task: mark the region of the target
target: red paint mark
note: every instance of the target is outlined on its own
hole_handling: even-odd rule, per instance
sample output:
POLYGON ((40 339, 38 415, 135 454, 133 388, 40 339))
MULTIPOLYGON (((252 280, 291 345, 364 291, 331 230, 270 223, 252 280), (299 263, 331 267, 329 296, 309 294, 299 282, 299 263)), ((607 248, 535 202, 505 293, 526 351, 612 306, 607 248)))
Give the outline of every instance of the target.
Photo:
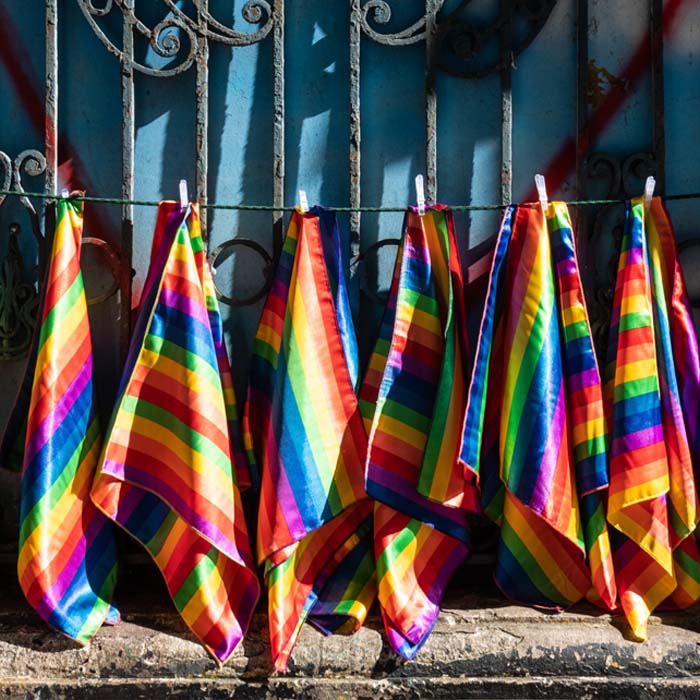
MULTIPOLYGON (((618 84, 607 94, 599 107, 590 114, 588 122, 579 135, 578 155, 582 156, 587 152, 591 144, 602 134, 630 96, 630 92, 618 84)), ((558 189, 569 174, 575 168, 577 157, 576 142, 574 138, 566 140, 555 156, 546 167, 545 174, 550 192, 558 189)), ((630 59, 619 77, 628 88, 637 84, 651 60, 651 42, 648 32, 638 44, 630 59)), ((663 36, 670 34, 675 23, 686 0, 667 0, 663 12, 663 36)), ((535 201, 537 196, 534 186, 527 194, 525 201, 535 201)))

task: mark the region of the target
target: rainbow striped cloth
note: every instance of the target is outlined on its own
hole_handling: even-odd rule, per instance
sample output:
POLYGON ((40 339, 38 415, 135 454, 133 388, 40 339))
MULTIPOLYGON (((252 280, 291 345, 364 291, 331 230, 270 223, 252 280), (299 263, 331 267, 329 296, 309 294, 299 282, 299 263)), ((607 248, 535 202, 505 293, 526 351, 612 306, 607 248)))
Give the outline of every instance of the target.
POLYGON ((366 481, 368 494, 376 499, 374 541, 379 599, 387 635, 393 649, 407 658, 412 658, 428 636, 437 619, 441 597, 452 574, 468 553, 468 534, 464 476, 458 461, 466 400, 465 371, 466 339, 464 333, 463 287, 451 213, 439 206, 428 209, 423 217, 414 211, 407 212, 387 307, 360 394, 362 412, 369 438, 366 481))
POLYGON ((146 548, 158 565, 178 611, 190 629, 220 664, 229 658, 245 633, 260 594, 242 509, 229 427, 235 417, 233 395, 217 305, 203 247, 196 204, 183 210, 175 202, 162 202, 159 207, 152 257, 118 397, 107 434, 92 493, 95 504, 146 548))
POLYGON ((661 201, 656 197, 645 214, 643 197, 629 201, 617 276, 608 345, 606 400, 611 432, 610 491, 607 520, 618 530, 614 542, 614 559, 621 604, 636 639, 645 640, 648 616, 666 598, 672 606, 690 605, 700 595, 697 572, 700 568, 694 532, 698 522, 698 498, 694 480, 694 462, 697 458, 697 427, 700 374, 697 343, 670 223, 661 201))
POLYGON ((249 390, 244 417, 244 440, 262 474, 257 544, 259 560, 264 563, 269 602, 269 620, 272 653, 276 669, 284 671, 301 627, 306 619, 324 632, 353 632, 360 627, 375 596, 374 567, 371 544, 372 503, 366 496, 364 485, 365 434, 355 389, 358 379, 357 347, 344 275, 339 232, 333 215, 317 207, 303 214, 299 210, 292 214, 275 276, 262 313, 254 344, 249 390))
POLYGON ((117 570, 116 549, 112 525, 93 505, 89 497, 100 449, 100 434, 93 397, 92 364, 92 346, 86 300, 80 264, 80 253, 83 224, 82 204, 61 198, 57 203, 57 221, 47 273, 38 334, 28 376, 33 376, 29 402, 22 471, 18 573, 20 584, 28 601, 47 622, 64 634, 84 645, 104 622, 116 623, 120 615, 111 605, 117 570))
POLYGON ((607 607, 614 607, 616 594, 609 539, 603 509, 608 477, 604 412, 601 387, 578 269, 569 216, 564 202, 550 203, 545 216, 540 206, 508 207, 496 245, 470 389, 461 456, 468 480, 479 479, 483 511, 501 527, 495 580, 507 596, 522 602, 549 608, 562 608, 586 596, 607 607))

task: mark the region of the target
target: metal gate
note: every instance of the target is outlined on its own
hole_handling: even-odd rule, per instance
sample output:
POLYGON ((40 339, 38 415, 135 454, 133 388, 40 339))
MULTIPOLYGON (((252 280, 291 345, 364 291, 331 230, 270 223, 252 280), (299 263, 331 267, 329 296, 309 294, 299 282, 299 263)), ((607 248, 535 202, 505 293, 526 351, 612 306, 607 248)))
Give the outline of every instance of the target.
MULTIPOLYGON (((122 354, 128 343, 133 279, 143 246, 136 233, 138 200, 145 198, 137 185, 138 160, 136 114, 152 90, 172 101, 172 110, 193 113, 186 132, 193 142, 176 156, 193 168, 194 197, 205 209, 211 259, 215 266, 240 247, 260 257, 260 271, 251 289, 239 297, 220 289, 223 301, 233 307, 255 306, 266 293, 268 277, 282 244, 285 207, 293 205, 300 172, 293 183, 287 177, 290 148, 302 150, 303 132, 290 144, 289 101, 306 78, 295 70, 304 55, 293 42, 313 24, 313 36, 306 49, 311 54, 326 32, 313 13, 324 13, 331 25, 342 28, 332 38, 334 60, 328 81, 318 87, 318 100, 325 101, 324 85, 345 94, 346 113, 331 126, 332 170, 342 184, 335 200, 321 203, 347 208, 351 269, 364 293, 360 314, 376 296, 383 272, 368 274, 369 259, 394 240, 376 213, 384 201, 372 202, 361 219, 375 175, 371 173, 377 135, 369 148, 364 137, 381 120, 385 140, 392 138, 391 120, 421 123, 406 134, 424 134, 409 167, 425 173, 428 199, 463 205, 498 204, 532 196, 524 184, 537 169, 546 173, 551 191, 575 200, 594 195, 614 199, 639 193, 645 176, 655 173, 659 190, 664 191, 668 164, 666 145, 665 36, 671 36, 681 19, 697 28, 698 14, 686 0, 631 0, 614 4, 591 0, 434 0, 407 2, 376 0, 294 3, 289 0, 150 0, 45 0, 45 8, 20 9, 27 4, 12 0, 0 12, 0 56, 6 69, 4 87, 19 93, 27 87, 21 63, 32 38, 10 34, 24 11, 45 27, 44 90, 36 89, 34 100, 42 98, 43 147, 13 153, 0 141, 0 183, 2 190, 42 192, 48 198, 21 197, 27 217, 9 225, 9 243, 0 281, 0 358, 21 358, 28 345, 37 302, 31 247, 20 243, 29 229, 39 243, 39 270, 43 261, 43 240, 51 228, 51 198, 60 195, 59 163, 70 155, 68 146, 59 144, 63 95, 68 101, 81 77, 61 70, 74 40, 91 53, 82 63, 102 62, 106 84, 118 77, 119 98, 98 92, 90 99, 102 102, 120 142, 118 170, 119 192, 87 191, 103 203, 89 204, 93 209, 118 203, 119 232, 106 237, 92 230, 85 242, 96 246, 104 273, 114 278, 90 299, 93 304, 119 304, 105 313, 117 329, 122 354), (266 60, 255 65, 269 85, 269 97, 256 114, 258 141, 265 140, 267 183, 257 201, 212 201, 210 153, 217 136, 212 131, 212 71, 223 49, 232 61, 254 46, 264 47, 266 60), (552 101, 544 76, 537 99, 561 104, 569 126, 546 158, 529 162, 530 173, 514 187, 514 150, 525 126, 516 123, 523 108, 517 81, 537 84, 537 76, 523 76, 531 46, 546 54, 553 26, 571 37, 561 69, 569 91, 552 101), (441 158, 441 143, 451 143, 477 116, 470 112, 465 125, 451 117, 456 102, 480 95, 492 106, 487 127, 492 133, 481 201, 464 189, 460 198, 453 178, 454 148, 441 158), (389 116, 376 108, 381 90, 373 86, 378 70, 390 76, 393 65, 397 81, 410 80, 422 106, 389 116), (599 150, 611 125, 642 93, 644 105, 636 114, 643 147, 629 148, 626 144, 599 150), (608 20, 618 29, 630 23, 636 27, 612 71, 602 64, 600 43, 608 20), (227 208, 238 213, 269 209, 267 225, 258 217, 251 236, 240 218, 232 236, 219 231, 212 215, 227 208), (86 30, 100 42, 87 45, 86 30), (138 93, 143 80, 151 87, 138 93), (185 86, 182 75, 194 76, 185 86)), ((589 300, 599 328, 604 328, 611 286, 605 265, 593 261, 610 257, 610 231, 620 224, 620 206, 578 209, 579 246, 588 267, 589 300)), ((484 268, 474 261, 489 247, 470 234, 464 256, 473 278, 484 268)), ((475 211, 463 225, 474 228, 481 221, 495 234, 494 219, 479 219, 475 211)), ((689 62, 697 77, 698 50, 689 51, 689 62)), ((410 203, 410 194, 404 190, 394 208, 410 203)), ((536 141, 538 117, 534 116, 530 141, 536 141)), ((543 76, 551 68, 539 57, 543 76)), ((150 231, 144 224, 139 235, 145 240, 150 231)))

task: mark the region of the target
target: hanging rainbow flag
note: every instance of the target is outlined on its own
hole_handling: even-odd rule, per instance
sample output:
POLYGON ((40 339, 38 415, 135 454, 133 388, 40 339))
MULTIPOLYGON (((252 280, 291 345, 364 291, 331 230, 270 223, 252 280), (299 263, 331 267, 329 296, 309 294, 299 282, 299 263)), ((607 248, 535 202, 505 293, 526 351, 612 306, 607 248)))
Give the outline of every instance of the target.
POLYGON ((698 569, 697 546, 693 539, 698 520, 698 503, 693 470, 697 452, 697 424, 699 367, 697 345, 670 223, 659 199, 655 199, 646 214, 643 197, 629 201, 617 277, 609 337, 606 396, 611 432, 610 495, 607 519, 618 531, 613 552, 621 604, 636 639, 645 640, 648 616, 670 595, 670 604, 687 605, 698 599, 698 584, 692 573, 698 569))
POLYGON ((458 462, 466 398, 465 373, 466 338, 464 332, 463 286, 451 215, 444 207, 431 207, 422 217, 415 211, 407 212, 388 302, 359 397, 369 438, 367 461, 367 493, 377 500, 374 518, 378 596, 389 641, 394 650, 411 659, 427 638, 437 618, 441 597, 452 574, 468 553, 467 503, 463 472, 458 462))
POLYGON ((42 307, 28 414, 22 473, 18 573, 20 584, 28 601, 47 622, 64 634, 83 644, 89 640, 104 622, 118 622, 118 613, 111 605, 117 570, 116 550, 112 525, 93 505, 89 497, 100 448, 100 433, 94 404, 92 374, 92 346, 85 294, 80 266, 80 253, 83 224, 82 204, 71 200, 62 199, 57 202, 57 219, 42 307))
POLYGON ((264 565, 268 591, 271 646, 276 669, 284 671, 302 624, 307 620, 325 632, 353 632, 362 624, 375 594, 374 569, 371 553, 371 525, 372 505, 364 490, 364 462, 367 445, 355 388, 358 380, 357 348, 340 249, 340 238, 334 215, 317 207, 307 213, 293 212, 275 275, 262 313, 254 345, 248 398, 244 416, 245 442, 262 474, 257 546, 259 559, 264 565))
POLYGON ((173 601, 184 621, 217 661, 226 662, 244 635, 259 595, 237 481, 229 429, 234 403, 220 325, 220 319, 203 250, 197 205, 182 209, 175 202, 163 202, 159 207, 152 258, 115 409, 113 413, 92 492, 94 503, 145 547, 160 568, 173 601))
POLYGON ((509 207, 505 213, 494 256, 469 395, 461 456, 469 480, 478 479, 484 513, 501 526, 495 581, 510 598, 549 609, 565 607, 586 596, 607 607, 614 607, 616 595, 608 534, 603 513, 603 497, 608 484, 604 416, 601 387, 578 270, 568 212, 564 203, 550 203, 545 216, 540 206, 509 207))

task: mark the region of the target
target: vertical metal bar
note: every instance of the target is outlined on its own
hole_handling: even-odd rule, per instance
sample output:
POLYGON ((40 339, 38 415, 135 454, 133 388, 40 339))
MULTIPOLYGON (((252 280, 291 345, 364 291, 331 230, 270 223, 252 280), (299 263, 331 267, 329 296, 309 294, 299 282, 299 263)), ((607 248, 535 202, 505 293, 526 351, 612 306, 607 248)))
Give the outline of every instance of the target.
POLYGON ((57 157, 58 81, 58 9, 57 0, 46 0, 46 48, 45 87, 46 91, 45 100, 45 153, 47 164, 45 179, 45 190, 47 194, 57 194, 57 157))
POLYGON ((663 193, 665 189, 665 121, 664 88, 664 54, 663 31, 663 0, 650 0, 650 31, 652 76, 651 74, 653 123, 652 129, 653 151, 656 163, 656 170, 657 192, 663 193))
POLYGON ((577 0, 577 90, 576 155, 577 200, 584 197, 584 162, 588 145, 585 132, 588 118, 588 66, 589 62, 588 41, 588 0, 577 0))
MULTIPOLYGON (((360 99, 360 65, 361 57, 360 53, 361 33, 360 0, 351 0, 349 46, 350 50, 349 63, 350 112, 349 119, 349 135, 350 139, 349 150, 350 185, 349 200, 350 207, 361 207, 361 122, 360 99)), ((360 236, 361 216, 360 212, 350 212, 350 251, 351 259, 355 259, 360 252, 360 236)))
POLYGON ((512 29, 511 25, 512 3, 508 0, 501 0, 501 11, 506 18, 501 30, 500 73, 501 103, 501 204, 509 204, 512 199, 512 133, 513 125, 512 102, 512 29))
MULTIPOLYGON (((201 0, 198 4, 198 15, 199 31, 197 37, 196 62, 196 141, 195 166, 196 194, 200 207, 207 203, 208 189, 207 175, 208 171, 208 141, 209 95, 208 87, 209 73, 209 46, 206 32, 207 24, 204 14, 208 11, 208 0, 201 0)), ((208 209, 203 207, 201 219, 202 232, 205 242, 207 239, 208 209)))
POLYGON ((280 254, 284 237, 283 222, 284 190, 285 166, 285 88, 284 25, 285 21, 284 0, 274 0, 273 50, 273 59, 274 73, 273 96, 274 121, 273 126, 273 205, 281 209, 273 211, 273 260, 277 260, 280 254))
MULTIPOLYGON (((45 193, 57 195, 58 122, 58 0, 46 0, 45 92, 45 155, 46 159, 45 184, 45 193)), ((55 202, 46 202, 44 206, 44 240, 39 245, 38 256, 39 274, 41 279, 44 274, 48 251, 48 241, 52 234, 55 223, 55 202)))
MULTIPOLYGON (((588 110, 589 70, 588 25, 589 21, 588 0, 577 0, 577 26, 576 30, 577 44, 576 61, 577 83, 576 98, 577 102, 576 127, 576 199, 584 199, 585 165, 587 153, 589 146, 587 132, 588 110)), ((579 233, 577 241, 585 237, 586 227, 586 207, 576 207, 576 229, 579 233)), ((585 269, 589 261, 586 246, 577 245, 579 256, 585 269)))
POLYGON ((426 197, 429 202, 435 202, 437 198, 437 97, 435 79, 434 60, 437 24, 436 18, 437 14, 437 5, 436 0, 426 0, 425 6, 426 16, 426 71, 425 90, 426 112, 426 197))
MULTIPOLYGON (((135 140, 134 119, 134 72, 133 68, 134 48, 133 24, 134 20, 134 0, 123 0, 123 45, 121 69, 122 117, 122 199, 132 201, 134 193, 134 144, 135 140)), ((121 247, 124 263, 121 291, 120 343, 123 358, 129 349, 132 279, 131 271, 133 255, 133 204, 122 204, 122 232, 121 247)))

